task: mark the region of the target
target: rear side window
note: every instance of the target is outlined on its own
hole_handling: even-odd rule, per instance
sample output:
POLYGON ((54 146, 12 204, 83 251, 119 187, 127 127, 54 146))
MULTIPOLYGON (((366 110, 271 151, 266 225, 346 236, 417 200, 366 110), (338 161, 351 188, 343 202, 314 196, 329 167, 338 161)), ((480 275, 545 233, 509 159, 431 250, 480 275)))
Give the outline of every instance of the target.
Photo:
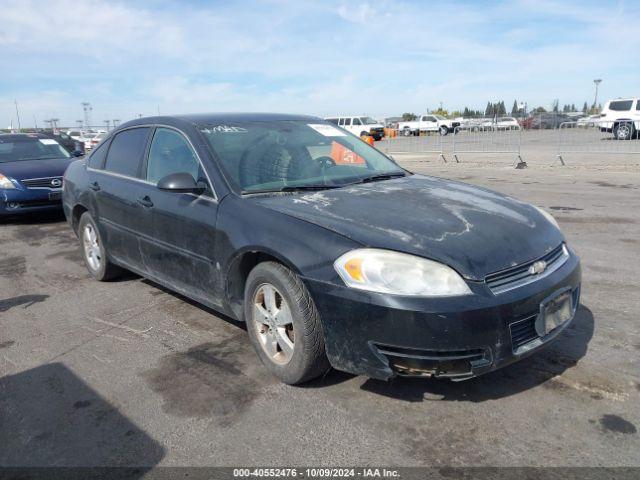
POLYGON ((345 127, 346 126, 350 126, 351 124, 351 118, 346 118, 344 122, 345 127))
POLYGON ((609 109, 613 111, 628 111, 631 109, 633 101, 631 100, 626 100, 624 101, 614 101, 610 102, 609 109))
POLYGON ((636 103, 636 110, 640 111, 640 100, 637 100, 636 103))
POLYGON ((105 170, 122 175, 133 177, 137 177, 140 163, 146 146, 146 142, 150 129, 146 127, 126 130, 115 135, 111 142, 106 161, 105 170))
POLYGON ((88 159, 88 167, 95 169, 102 169, 108 148, 108 142, 99 145, 91 154, 88 159))

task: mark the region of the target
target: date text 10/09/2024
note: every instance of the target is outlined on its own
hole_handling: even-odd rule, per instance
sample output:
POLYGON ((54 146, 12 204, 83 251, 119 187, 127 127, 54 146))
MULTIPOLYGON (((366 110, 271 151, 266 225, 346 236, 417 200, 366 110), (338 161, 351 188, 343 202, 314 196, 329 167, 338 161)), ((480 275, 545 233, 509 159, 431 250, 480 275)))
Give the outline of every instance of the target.
POLYGON ((300 478, 390 478, 400 478, 399 471, 392 469, 366 467, 368 468, 306 468, 302 469, 294 468, 249 468, 233 469, 233 478, 252 477, 264 477, 285 478, 289 477, 300 478))

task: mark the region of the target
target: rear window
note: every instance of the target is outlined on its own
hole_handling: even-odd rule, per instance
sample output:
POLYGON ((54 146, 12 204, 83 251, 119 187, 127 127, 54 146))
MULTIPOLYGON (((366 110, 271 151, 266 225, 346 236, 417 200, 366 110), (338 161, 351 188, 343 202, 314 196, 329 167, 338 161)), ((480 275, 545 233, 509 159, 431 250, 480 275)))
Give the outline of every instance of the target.
POLYGON ((609 110, 616 111, 628 111, 631 109, 633 101, 631 100, 626 100, 622 101, 614 101, 610 102, 609 109, 609 110))
POLYGON ((146 142, 150 128, 145 127, 126 130, 115 135, 111 142, 106 161, 105 170, 115 173, 127 176, 134 177, 138 177, 139 166, 146 146, 146 142))

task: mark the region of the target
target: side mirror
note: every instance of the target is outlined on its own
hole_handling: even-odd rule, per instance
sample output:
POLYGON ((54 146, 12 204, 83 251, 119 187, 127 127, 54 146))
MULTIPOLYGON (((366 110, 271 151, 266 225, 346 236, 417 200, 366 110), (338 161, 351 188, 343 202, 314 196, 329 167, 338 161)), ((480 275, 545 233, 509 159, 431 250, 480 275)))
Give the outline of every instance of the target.
POLYGON ((204 187, 198 185, 190 173, 182 172, 176 172, 168 175, 160 179, 157 184, 157 188, 161 190, 182 193, 192 193, 199 194, 204 192, 204 187))
POLYGON ((72 154, 75 157, 81 157, 85 155, 85 153, 83 151, 79 150, 74 150, 72 154))

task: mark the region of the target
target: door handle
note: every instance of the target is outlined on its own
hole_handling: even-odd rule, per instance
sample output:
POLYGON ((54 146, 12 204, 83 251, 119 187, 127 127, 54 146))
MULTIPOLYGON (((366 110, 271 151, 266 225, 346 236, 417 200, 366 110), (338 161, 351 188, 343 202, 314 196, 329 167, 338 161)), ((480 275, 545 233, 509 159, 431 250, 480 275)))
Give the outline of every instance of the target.
POLYGON ((99 191, 101 188, 97 181, 94 181, 90 186, 90 188, 94 191, 99 191))
POLYGON ((153 203, 149 197, 150 196, 145 196, 140 198, 136 201, 145 208, 149 208, 153 206, 153 203))

